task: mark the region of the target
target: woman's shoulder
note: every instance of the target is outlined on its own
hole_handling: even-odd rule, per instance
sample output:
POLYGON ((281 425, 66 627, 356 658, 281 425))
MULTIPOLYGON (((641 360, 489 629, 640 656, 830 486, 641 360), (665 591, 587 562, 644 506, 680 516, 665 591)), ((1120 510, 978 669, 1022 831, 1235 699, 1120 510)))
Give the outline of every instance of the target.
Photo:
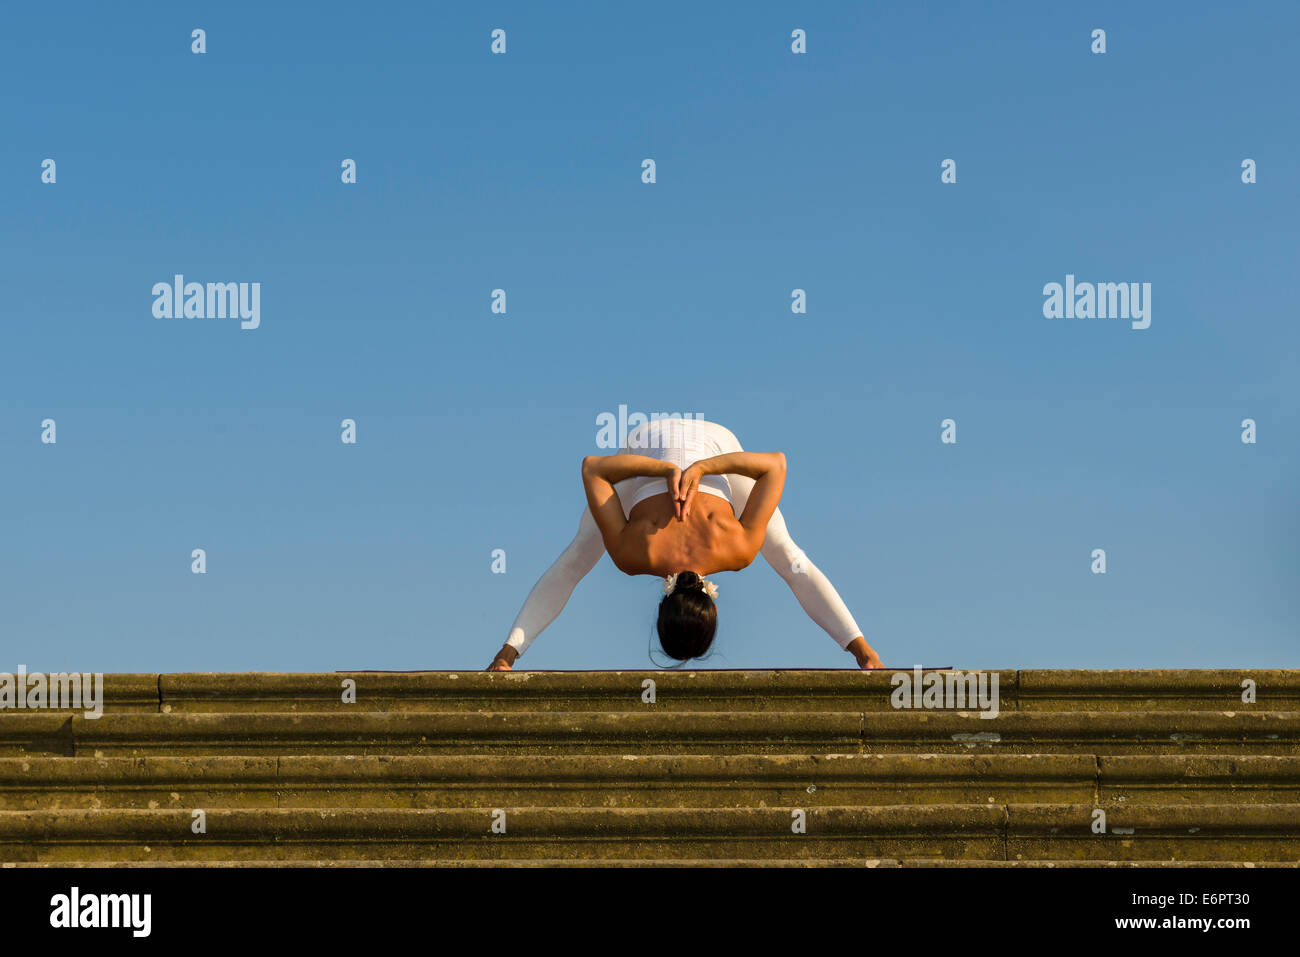
POLYGON ((613 550, 608 550, 612 561, 619 570, 629 575, 644 574, 653 574, 653 560, 651 544, 654 521, 645 517, 633 517, 623 528, 613 550))

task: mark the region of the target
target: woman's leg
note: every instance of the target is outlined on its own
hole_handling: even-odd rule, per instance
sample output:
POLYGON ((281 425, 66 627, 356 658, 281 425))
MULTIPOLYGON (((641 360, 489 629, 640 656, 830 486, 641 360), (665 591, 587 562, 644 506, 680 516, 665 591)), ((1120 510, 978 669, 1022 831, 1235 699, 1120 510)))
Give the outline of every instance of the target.
POLYGON ((539 633, 552 623, 564 607, 579 581, 594 568, 605 551, 603 541, 590 509, 584 509, 577 533, 565 550, 540 578, 528 595, 513 625, 506 643, 522 655, 539 633))
MULTIPOLYGON (((829 580, 811 561, 791 538, 782 514, 778 507, 767 524, 761 553, 766 561, 785 581, 806 613, 844 649, 862 633, 853 617, 829 580)), ((741 516, 756 480, 743 476, 730 474, 726 476, 732 492, 733 507, 737 517, 741 516)), ((723 428, 722 453, 743 450, 730 432, 723 428)))
POLYGON ((807 614, 833 638, 842 650, 863 633, 829 579, 808 558, 791 538, 782 515, 778 507, 769 521, 761 553, 770 566, 784 579, 807 614))
MULTIPOLYGON (((527 597, 511 629, 506 643, 522 655, 539 633, 551 624, 561 612, 579 581, 593 569, 605 552, 603 540, 590 509, 584 507, 577 533, 568 546, 537 582, 527 597)), ((618 454, 634 453, 652 455, 659 454, 644 447, 650 424, 634 429, 618 454)), ((628 504, 641 483, 655 481, 642 476, 615 483, 614 488, 624 506, 625 517, 630 511, 628 504)))

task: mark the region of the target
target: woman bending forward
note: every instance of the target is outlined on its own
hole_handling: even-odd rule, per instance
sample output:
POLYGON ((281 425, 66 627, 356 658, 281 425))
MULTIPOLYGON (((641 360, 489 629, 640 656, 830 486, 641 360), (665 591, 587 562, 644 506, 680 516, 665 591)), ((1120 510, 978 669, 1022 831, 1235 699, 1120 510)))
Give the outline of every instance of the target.
POLYGON ((759 552, 791 588, 802 607, 864 669, 883 667, 831 583, 793 542, 778 506, 787 468, 784 454, 745 452, 733 434, 721 425, 695 419, 657 419, 633 430, 619 454, 584 458, 581 474, 588 504, 574 539, 532 589, 516 619, 507 640, 488 670, 509 670, 537 636, 558 616, 577 584, 607 551, 618 570, 630 575, 654 575, 663 579, 665 593, 659 605, 657 629, 664 653, 682 662, 705 654, 712 644, 717 622, 716 589, 706 575, 746 568, 759 552))

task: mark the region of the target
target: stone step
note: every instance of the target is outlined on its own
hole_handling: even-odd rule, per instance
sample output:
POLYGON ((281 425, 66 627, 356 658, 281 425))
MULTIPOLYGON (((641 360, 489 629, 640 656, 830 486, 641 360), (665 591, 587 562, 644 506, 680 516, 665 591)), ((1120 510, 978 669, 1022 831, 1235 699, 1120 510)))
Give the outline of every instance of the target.
MULTIPOLYGON (((490 859, 406 860, 370 859, 307 859, 274 860, 177 860, 109 862, 92 860, 76 861, 30 861, 0 862, 0 869, 45 868, 203 868, 208 869, 231 868, 473 868, 604 868, 608 867, 631 868, 818 868, 822 867, 895 868, 908 865, 897 860, 837 859, 673 859, 665 860, 643 859, 566 859, 529 858, 497 860, 490 859)), ((1005 865, 1006 861, 992 862, 1005 865)))
POLYGON ((819 752, 859 753, 976 752, 982 753, 1205 754, 1300 756, 1300 712, 1238 711, 1099 712, 1021 711, 986 719, 976 712, 908 711, 870 712, 643 712, 427 712, 106 714, 98 719, 52 713, 10 713, 0 719, 0 756, 47 755, 82 756, 108 755, 407 754, 709 754, 819 752))
POLYGON ((1300 868, 1300 863, 1293 861, 1114 861, 1096 860, 1034 861, 917 859, 913 860, 841 858, 831 859, 616 859, 584 859, 537 858, 533 859, 481 860, 290 859, 278 860, 185 860, 112 862, 98 861, 24 861, 0 863, 0 868, 242 868, 515 868, 732 868, 736 867, 755 868, 933 868, 937 867, 1054 868, 1300 868))
MULTIPOLYGON (((0 864, 228 866, 406 864, 450 866, 615 864, 621 866, 1126 866, 1133 863, 1284 865, 1300 856, 1300 671, 997 671, 997 701, 899 701, 895 686, 915 672, 697 670, 690 672, 465 672, 294 674, 132 674, 104 676, 103 708, 18 709, 6 676, 0 676, 0 864), (494 812, 504 810, 507 832, 491 834, 494 812), (206 834, 191 832, 194 810, 205 814, 206 834), (806 834, 791 831, 795 810, 804 816, 806 834)), ((957 690, 959 673, 926 672, 921 683, 957 690)))
POLYGON ((213 809, 206 812, 205 833, 193 834, 194 817, 188 810, 90 810, 0 811, 0 861, 110 861, 379 860, 653 859, 804 860, 865 859, 967 861, 1107 861, 1136 860, 1294 862, 1300 855, 1300 804, 1243 806, 1119 805, 1105 807, 1105 833, 1093 833, 1097 809, 1091 804, 1043 804, 774 808, 639 808, 371 809, 213 809), (792 829, 802 819, 806 834, 792 829), (505 834, 490 831, 504 822, 505 834))
POLYGON ((0 759, 0 809, 287 807, 482 807, 546 805, 564 807, 710 807, 1000 803, 1044 803, 1249 804, 1300 803, 1300 757, 1170 755, 1014 754, 548 755, 349 756, 29 757, 0 759))
MULTIPOLYGON (((894 711, 895 675, 912 672, 838 670, 550 672, 352 672, 293 674, 259 673, 108 674, 103 677, 105 713, 379 711, 637 711, 645 708, 646 681, 654 682, 656 709, 694 711, 894 711), (344 703, 344 690, 350 682, 356 703, 344 703)), ((1300 710, 1300 669, 1230 670, 989 670, 998 677, 999 708, 1004 711, 1300 710), (1255 703, 1243 702, 1244 684, 1253 686, 1255 703)))

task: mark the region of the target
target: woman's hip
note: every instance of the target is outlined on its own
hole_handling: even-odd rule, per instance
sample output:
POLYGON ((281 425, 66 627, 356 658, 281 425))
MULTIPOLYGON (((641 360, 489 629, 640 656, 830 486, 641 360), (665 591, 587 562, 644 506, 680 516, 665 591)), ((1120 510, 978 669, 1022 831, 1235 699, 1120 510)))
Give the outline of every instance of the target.
POLYGON ((683 469, 696 461, 716 455, 743 450, 733 433, 720 424, 693 418, 661 418, 646 423, 628 432, 627 443, 621 451, 672 461, 683 469))

